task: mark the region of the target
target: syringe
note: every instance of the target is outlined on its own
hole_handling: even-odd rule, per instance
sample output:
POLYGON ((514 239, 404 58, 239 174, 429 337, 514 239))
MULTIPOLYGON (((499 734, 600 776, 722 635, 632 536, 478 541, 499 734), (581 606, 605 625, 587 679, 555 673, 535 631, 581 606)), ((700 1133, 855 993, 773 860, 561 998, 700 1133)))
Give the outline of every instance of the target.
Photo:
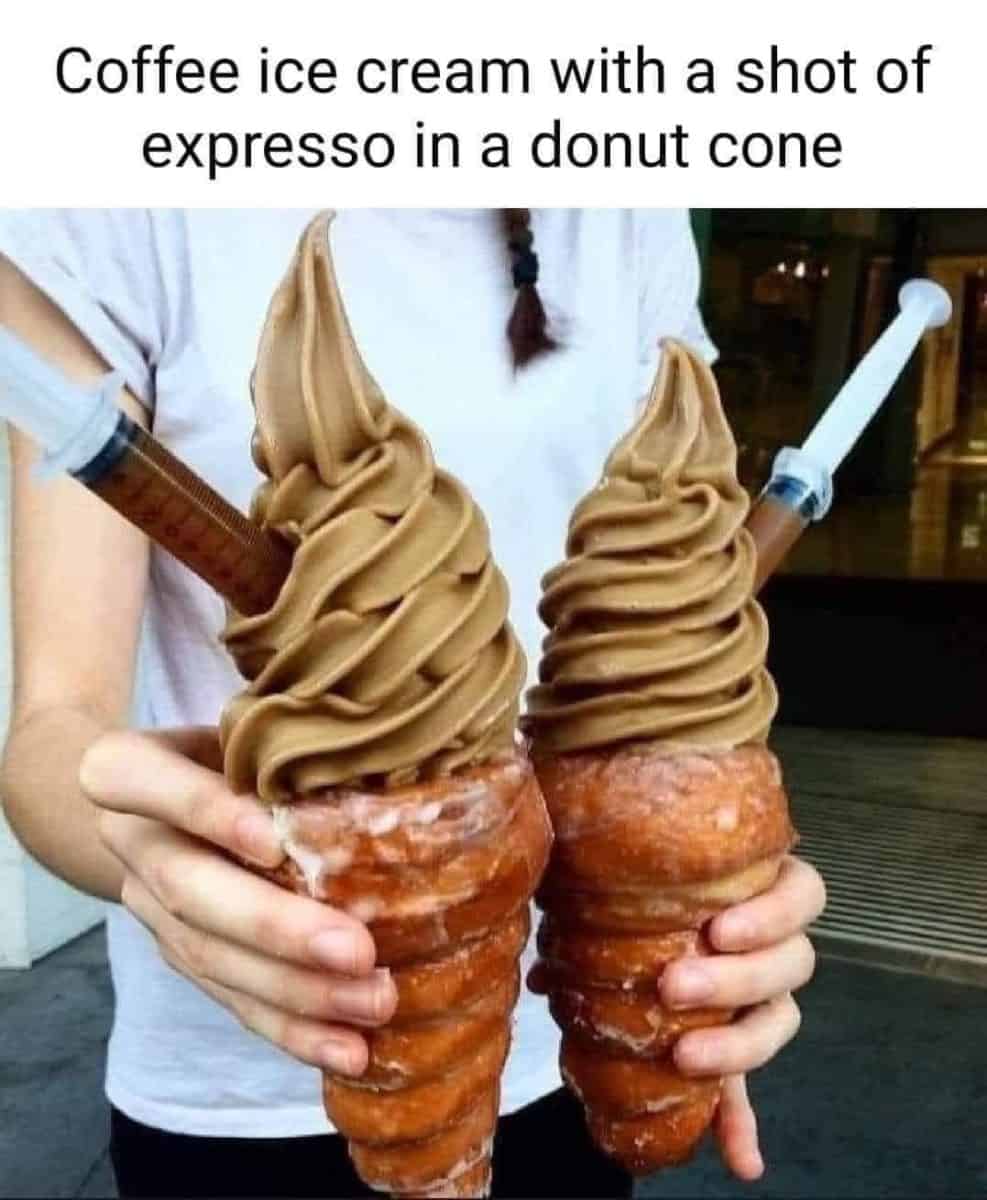
POLYGON ((114 403, 125 383, 119 373, 107 374, 93 390, 76 384, 0 326, 0 414, 43 447, 42 471, 46 476, 66 471, 192 570, 245 616, 266 611, 276 600, 291 563, 291 550, 275 535, 267 533, 230 504, 114 403))
POLYGON ((801 448, 784 448, 775 459, 770 480, 748 516, 747 525, 757 548, 755 592, 766 582, 808 526, 826 515, 832 502, 834 474, 890 392, 927 329, 940 327, 950 321, 952 306, 948 291, 929 279, 915 279, 905 283, 899 294, 900 313, 865 355, 822 416, 801 448))

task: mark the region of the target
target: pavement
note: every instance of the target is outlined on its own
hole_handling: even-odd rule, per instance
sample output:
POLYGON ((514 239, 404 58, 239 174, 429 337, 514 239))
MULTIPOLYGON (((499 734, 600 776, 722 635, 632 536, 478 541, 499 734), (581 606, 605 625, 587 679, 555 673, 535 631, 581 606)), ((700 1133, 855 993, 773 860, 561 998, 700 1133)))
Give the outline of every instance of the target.
POLYGON ((106 961, 105 939, 101 927, 51 954, 27 971, 0 971, 0 1195, 4 1197, 91 1197, 116 1195, 107 1155, 108 1117, 102 1086, 105 1045, 110 1023, 112 996, 106 961))

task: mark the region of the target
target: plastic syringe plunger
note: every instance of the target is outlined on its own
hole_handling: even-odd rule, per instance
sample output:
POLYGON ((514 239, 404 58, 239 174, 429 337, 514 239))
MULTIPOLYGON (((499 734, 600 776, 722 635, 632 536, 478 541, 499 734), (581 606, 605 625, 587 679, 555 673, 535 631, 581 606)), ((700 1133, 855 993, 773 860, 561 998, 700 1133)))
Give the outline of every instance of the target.
POLYGON ((46 454, 42 462, 43 473, 74 472, 82 468, 93 458, 112 435, 119 415, 115 400, 123 388, 123 378, 117 373, 110 373, 92 387, 76 385, 4 327, 0 326, 0 414, 38 444, 46 454))
POLYGON ((59 470, 69 473, 194 572, 245 616, 264 612, 274 604, 290 568, 292 554, 285 542, 251 522, 115 404, 123 385, 120 375, 110 374, 89 390, 74 383, 8 332, 0 328, 0 413, 46 450, 43 465, 47 474, 59 470))
POLYGON ((952 305, 948 292, 930 279, 914 279, 905 284, 899 294, 900 312, 863 358, 827 409, 803 445, 802 452, 832 475, 852 448, 891 390, 925 332, 946 324, 951 317, 952 305))

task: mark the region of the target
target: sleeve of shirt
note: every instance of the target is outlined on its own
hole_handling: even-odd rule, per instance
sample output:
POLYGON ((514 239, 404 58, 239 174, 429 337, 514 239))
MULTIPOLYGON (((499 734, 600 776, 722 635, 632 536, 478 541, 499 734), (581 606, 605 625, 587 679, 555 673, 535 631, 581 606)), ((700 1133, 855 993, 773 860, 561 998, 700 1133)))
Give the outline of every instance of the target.
POLYGON ((665 337, 683 341, 712 363, 716 360, 717 350, 706 329, 699 307, 701 278, 699 257, 687 209, 644 209, 638 210, 639 328, 639 397, 649 392, 660 358, 660 343, 665 337))
POLYGON ((149 412, 153 412, 155 371, 165 345, 166 306, 153 223, 148 209, 0 209, 0 252, 56 304, 110 366, 122 373, 128 386, 149 412))

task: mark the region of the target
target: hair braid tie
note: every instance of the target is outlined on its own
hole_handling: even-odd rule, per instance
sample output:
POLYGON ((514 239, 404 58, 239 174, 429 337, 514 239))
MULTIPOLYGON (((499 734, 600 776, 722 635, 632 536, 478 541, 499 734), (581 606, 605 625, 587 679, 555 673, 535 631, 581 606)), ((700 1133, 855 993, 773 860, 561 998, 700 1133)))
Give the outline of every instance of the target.
POLYGON ((502 213, 507 245, 511 258, 512 277, 517 296, 507 327, 507 334, 512 350, 515 367, 522 367, 539 355, 553 349, 556 345, 547 332, 547 318, 537 288, 539 261, 533 249, 533 235, 530 209, 503 209, 502 213))

